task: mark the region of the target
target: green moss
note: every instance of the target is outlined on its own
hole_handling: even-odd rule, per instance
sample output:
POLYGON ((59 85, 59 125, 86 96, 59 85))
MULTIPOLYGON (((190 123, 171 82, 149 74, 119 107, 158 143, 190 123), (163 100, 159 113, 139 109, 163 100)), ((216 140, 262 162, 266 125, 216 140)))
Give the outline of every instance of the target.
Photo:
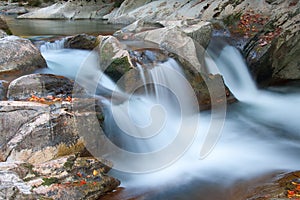
POLYGON ((112 62, 105 71, 105 73, 111 77, 114 81, 118 81, 123 75, 131 69, 131 66, 127 57, 123 57, 121 58, 117 58, 112 61, 112 62))
POLYGON ((45 181, 41 184, 44 186, 48 186, 53 184, 58 183, 59 179, 54 177, 50 178, 44 178, 41 180, 45 181))
POLYGON ((76 157, 71 156, 71 158, 70 156, 64 164, 64 168, 67 170, 71 170, 74 164, 74 162, 76 159, 76 157))

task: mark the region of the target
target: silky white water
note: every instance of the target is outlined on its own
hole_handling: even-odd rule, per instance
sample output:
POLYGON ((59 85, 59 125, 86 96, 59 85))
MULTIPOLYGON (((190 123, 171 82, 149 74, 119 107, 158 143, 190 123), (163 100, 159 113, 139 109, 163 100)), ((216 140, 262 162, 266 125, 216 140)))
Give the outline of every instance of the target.
MULTIPOLYGON (((112 139, 118 138, 115 143, 127 151, 117 157, 109 157, 116 165, 118 170, 113 172, 121 181, 123 186, 129 188, 134 187, 156 188, 165 186, 187 184, 191 181, 198 180, 214 180, 225 184, 234 182, 239 179, 249 179, 257 175, 278 170, 293 170, 300 169, 299 155, 300 151, 300 127, 299 123, 300 115, 300 89, 296 88, 296 92, 258 90, 251 78, 241 55, 232 47, 226 46, 214 54, 210 48, 211 59, 207 60, 207 64, 217 66, 223 75, 227 86, 240 101, 227 107, 226 119, 213 119, 209 110, 194 114, 192 105, 193 101, 189 88, 184 79, 180 79, 182 73, 178 64, 171 59, 149 70, 156 90, 152 95, 146 94, 130 94, 126 100, 118 104, 112 104, 108 99, 103 102, 106 106, 105 124, 107 133, 112 139), (210 154, 202 160, 199 155, 206 133, 213 120, 220 120, 220 124, 224 124, 220 137, 210 154), (136 157, 125 157, 127 152, 133 152, 137 154, 153 153, 151 159, 141 159, 139 163, 136 157), (134 169, 141 173, 144 168, 147 173, 133 174, 134 169), (181 131, 187 135, 180 135, 179 140, 176 136, 181 131), (153 154, 160 151, 161 154, 153 154), (132 171, 127 168, 132 167, 132 171)), ((85 60, 89 52, 78 50, 50 50, 42 52, 46 59, 52 73, 74 77, 78 68, 86 64, 97 66, 97 58, 85 60)), ((104 88, 115 89, 114 83, 101 72, 98 67, 90 67, 91 74, 101 73, 101 77, 105 77, 101 84, 104 88)), ((86 82, 93 80, 90 76, 86 75, 86 82)), ((186 199, 182 195, 179 199, 186 199)))

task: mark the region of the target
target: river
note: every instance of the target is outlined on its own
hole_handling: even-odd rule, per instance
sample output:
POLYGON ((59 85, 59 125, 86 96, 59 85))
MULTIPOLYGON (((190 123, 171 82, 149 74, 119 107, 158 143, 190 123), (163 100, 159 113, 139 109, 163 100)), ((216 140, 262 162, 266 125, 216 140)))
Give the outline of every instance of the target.
MULTIPOLYGON (((258 89, 253 81, 241 56, 237 50, 230 46, 226 46, 214 55, 214 46, 210 45, 208 52, 214 64, 223 75, 227 85, 239 101, 226 107, 224 118, 213 118, 211 111, 203 111, 199 113, 182 117, 182 113, 177 118, 178 112, 172 104, 173 100, 163 91, 155 93, 154 98, 148 96, 150 94, 134 95, 122 104, 115 105, 107 102, 107 109, 106 118, 115 120, 106 120, 106 127, 126 126, 126 130, 114 129, 107 129, 116 134, 123 134, 129 131, 132 136, 136 136, 146 129, 130 128, 133 121, 141 127, 147 127, 149 123, 160 122, 162 114, 166 119, 163 128, 157 132, 161 135, 151 137, 151 141, 131 141, 127 138, 122 139, 125 146, 129 146, 127 150, 139 153, 152 152, 163 149, 173 141, 176 136, 172 135, 181 128, 187 130, 196 124, 196 130, 181 153, 172 160, 171 164, 163 162, 174 156, 171 152, 176 153, 181 144, 173 146, 171 150, 160 157, 143 158, 140 162, 134 158, 130 159, 126 157, 121 160, 111 157, 116 164, 115 169, 110 173, 120 179, 124 189, 104 197, 102 199, 167 199, 232 200, 245 199, 246 192, 253 183, 257 183, 269 175, 279 171, 290 171, 300 169, 299 155, 300 151, 300 127, 299 123, 300 113, 300 87, 296 83, 292 86, 258 89), (206 157, 201 157, 199 153, 203 145, 204 139, 211 124, 216 120, 223 125, 218 139, 215 146, 206 157), (134 169, 142 171, 135 173, 129 169, 133 163, 137 164, 134 169), (157 115, 153 115, 152 110, 157 111, 157 115), (140 169, 150 169, 145 172, 140 169)), ((13 20, 10 25, 14 34, 24 36, 59 36, 70 35, 88 30, 92 33, 100 33, 107 34, 120 27, 108 27, 104 24, 100 25, 95 21, 44 21, 31 23, 33 20, 13 20), (34 29, 28 28, 34 25, 34 29)), ((76 79, 77 73, 86 61, 90 65, 94 65, 93 60, 85 59, 91 55, 89 51, 63 49, 58 42, 56 46, 47 46, 42 52, 50 68, 43 72, 63 75, 76 79)), ((159 70, 151 69, 155 82, 166 86, 180 93, 186 89, 175 90, 185 84, 177 78, 176 73, 180 74, 180 67, 174 60, 170 59, 159 66, 159 70), (168 69, 172 70, 175 74, 171 73, 168 69)), ((111 90, 115 84, 106 78, 100 85, 111 90)), ((183 103, 189 110, 189 102, 186 98, 183 103)), ((183 92, 180 96, 186 96, 183 92)))

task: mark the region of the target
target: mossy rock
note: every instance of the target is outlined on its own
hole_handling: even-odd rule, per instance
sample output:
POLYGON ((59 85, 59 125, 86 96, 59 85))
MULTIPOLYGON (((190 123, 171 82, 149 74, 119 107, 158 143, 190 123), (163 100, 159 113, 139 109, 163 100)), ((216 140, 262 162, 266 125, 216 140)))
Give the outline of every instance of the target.
POLYGON ((120 78, 132 68, 128 57, 120 57, 122 58, 117 58, 113 60, 111 64, 109 65, 105 71, 105 75, 106 74, 113 80, 117 82, 120 78))

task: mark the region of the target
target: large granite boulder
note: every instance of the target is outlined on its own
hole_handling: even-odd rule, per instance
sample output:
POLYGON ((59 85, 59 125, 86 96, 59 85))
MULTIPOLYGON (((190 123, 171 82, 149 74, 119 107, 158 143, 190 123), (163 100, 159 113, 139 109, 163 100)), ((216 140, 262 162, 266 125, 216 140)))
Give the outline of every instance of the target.
POLYGON ((0 118, 1 116, 0 127, 1 134, 0 141, 0 161, 22 161, 34 164, 44 162, 55 158, 59 156, 67 155, 71 153, 86 151, 85 146, 87 141, 89 145, 95 141, 102 142, 99 138, 96 141, 95 137, 100 137, 104 134, 100 126, 98 119, 103 120, 103 116, 101 109, 95 110, 95 99, 78 99, 80 100, 56 98, 47 99, 35 96, 27 101, 0 101, 0 118))
MULTIPOLYGON (((75 82, 65 77, 48 74, 29 74, 31 75, 26 75, 18 78, 12 81, 9 85, 7 95, 8 100, 24 100, 29 99, 32 95, 46 98, 45 97, 49 96, 63 98, 72 97, 73 89, 75 82)), ((79 89, 78 85, 75 87, 77 88, 76 97, 80 96, 84 96, 86 94, 83 88, 79 89)))
MULTIPOLYGON (((42 56, 40 52, 29 40, 25 39, 15 36, 8 36, 0 39, 0 79, 8 78, 6 77, 10 74, 18 74, 19 76, 23 74, 28 74, 32 72, 37 69, 47 67, 46 61, 42 56)), ((14 78, 16 77, 11 77, 14 78)))
POLYGON ((43 8, 37 10, 20 16, 17 18, 28 19, 82 19, 100 19, 105 15, 112 11, 114 7, 114 3, 109 0, 99 1, 88 1, 74 0, 71 0, 67 1, 60 1, 50 6, 43 8))

